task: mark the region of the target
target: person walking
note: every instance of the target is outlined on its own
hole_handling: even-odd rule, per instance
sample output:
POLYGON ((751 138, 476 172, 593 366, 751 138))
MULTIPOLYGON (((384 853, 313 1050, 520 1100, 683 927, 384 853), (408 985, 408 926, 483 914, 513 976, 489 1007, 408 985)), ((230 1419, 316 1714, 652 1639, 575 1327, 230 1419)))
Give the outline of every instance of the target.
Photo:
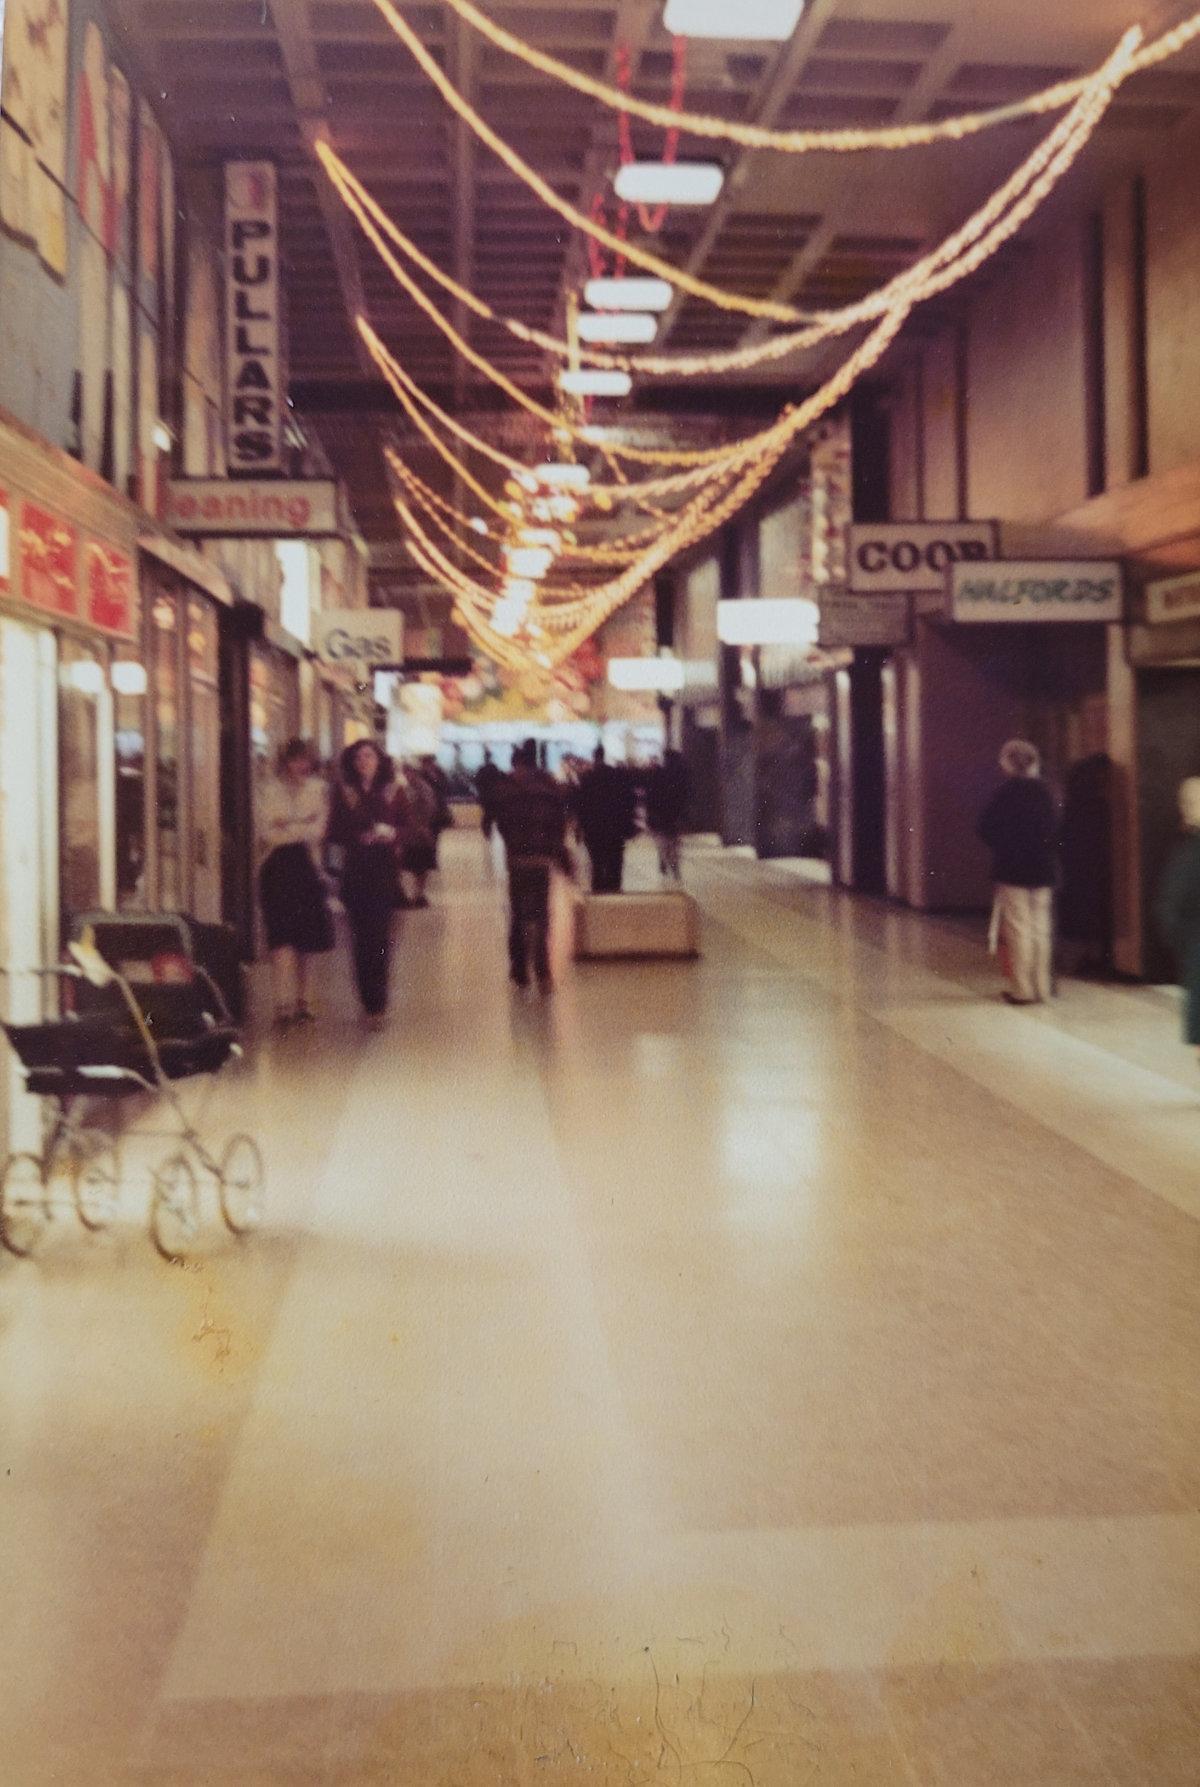
POLYGON ((266 855, 259 874, 259 894, 270 961, 276 1026, 314 1019, 309 993, 310 958, 333 949, 334 932, 316 854, 326 832, 329 805, 327 788, 317 775, 314 753, 306 741, 295 737, 284 746, 277 772, 266 789, 261 819, 266 855))
POLYGON ((430 903, 426 891, 428 878, 437 868, 437 795, 421 769, 411 764, 402 764, 398 773, 395 802, 396 819, 399 835, 399 875, 397 904, 404 908, 427 909, 430 903), (412 892, 405 885, 405 877, 411 880, 412 892))
POLYGON ((1200 777, 1190 777, 1179 788, 1179 806, 1185 834, 1176 847, 1169 862, 1157 897, 1156 912, 1162 934, 1175 953, 1181 985, 1185 991, 1184 1016, 1184 1040, 1200 1053, 1200 777))
POLYGON ((549 949, 550 897, 554 867, 572 872, 566 843, 567 805, 562 791, 552 777, 537 767, 535 741, 529 740, 514 753, 512 774, 505 780, 497 795, 496 824, 506 849, 510 907, 509 949, 510 977, 517 987, 527 987, 531 966, 544 995, 553 990, 549 949))
POLYGON ((622 883, 625 844, 635 834, 636 794, 631 778, 622 770, 606 761, 603 746, 597 746, 592 767, 583 776, 575 795, 574 812, 590 860, 592 891, 598 893, 620 892, 622 883))
POLYGON ((490 838, 494 829, 498 796, 505 780, 503 773, 491 757, 490 752, 485 749, 483 760, 476 774, 475 787, 480 810, 482 832, 485 838, 490 838))
POLYGON ((652 769, 647 779, 646 792, 646 824, 657 840, 660 874, 677 882, 681 880, 680 846, 690 798, 689 776, 683 756, 678 750, 668 749, 663 762, 652 769))
POLYGON ((986 805, 978 824, 978 835, 992 852, 995 889, 991 941, 1006 957, 1009 985, 1003 997, 1014 1006, 1039 1003, 1052 997, 1053 893, 1057 867, 1058 817, 1053 797, 1041 779, 1039 752, 1029 741, 1014 739, 1004 745, 998 760, 1007 780, 986 805))
POLYGON ((330 810, 327 841, 342 851, 341 896, 351 930, 355 981, 365 1014, 376 1024, 381 1023, 388 1005, 393 920, 397 880, 397 827, 396 792, 390 760, 369 740, 362 740, 343 751, 330 810))

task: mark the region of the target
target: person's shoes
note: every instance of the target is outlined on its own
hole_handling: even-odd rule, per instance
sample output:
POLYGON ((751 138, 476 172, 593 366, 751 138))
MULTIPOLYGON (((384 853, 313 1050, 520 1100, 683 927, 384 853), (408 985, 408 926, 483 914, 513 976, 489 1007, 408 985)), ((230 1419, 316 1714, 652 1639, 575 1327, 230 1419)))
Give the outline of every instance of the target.
POLYGON ((524 990, 528 988, 530 983, 528 974, 510 971, 509 979, 514 986, 519 989, 524 990))
POLYGON ((538 986, 542 997, 550 997, 554 991, 554 983, 553 978, 549 975, 539 977, 538 986))
POLYGON ((428 897, 422 894, 415 898, 411 903, 412 908, 420 910, 427 909, 431 906, 428 897))
POLYGON ((1022 1007, 1036 1004, 1040 1002, 1033 999, 1024 999, 1006 990, 1002 993, 1002 997, 1005 1002, 1012 1006, 1022 1007))

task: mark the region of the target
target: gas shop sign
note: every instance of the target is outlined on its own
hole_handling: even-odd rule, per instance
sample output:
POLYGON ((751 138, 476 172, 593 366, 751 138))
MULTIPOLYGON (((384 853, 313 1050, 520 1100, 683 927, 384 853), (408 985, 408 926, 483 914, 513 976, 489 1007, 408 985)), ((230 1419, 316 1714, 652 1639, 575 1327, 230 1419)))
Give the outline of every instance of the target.
POLYGON ((1113 560, 1014 560, 985 565, 955 563, 947 575, 952 618, 958 622, 1009 623, 1116 622, 1123 617, 1123 589, 1121 565, 1113 560))
POLYGON ((334 666, 397 666, 403 664, 403 616, 399 612, 380 609, 323 610, 313 616, 313 649, 321 662, 334 666))
POLYGON ((849 590, 855 594, 904 594, 937 593, 944 589, 947 569, 957 563, 979 563, 996 558, 998 527, 994 521, 966 522, 852 524, 849 528, 847 548, 849 590))
POLYGON ((228 162, 225 167, 226 421, 227 464, 231 473, 260 473, 281 470, 285 385, 281 342, 277 173, 271 162, 228 162))

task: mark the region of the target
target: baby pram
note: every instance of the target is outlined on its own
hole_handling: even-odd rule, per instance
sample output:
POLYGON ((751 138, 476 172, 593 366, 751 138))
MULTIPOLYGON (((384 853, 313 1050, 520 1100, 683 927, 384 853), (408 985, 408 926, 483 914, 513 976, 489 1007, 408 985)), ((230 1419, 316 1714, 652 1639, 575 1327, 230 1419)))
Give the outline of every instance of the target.
POLYGON ((125 1133, 167 1140, 171 1144, 151 1171, 150 1234, 159 1252, 173 1260, 185 1254, 200 1228, 199 1174, 215 1180, 222 1218, 238 1235, 255 1224, 261 1209, 264 1172, 260 1149, 247 1133, 234 1134, 217 1154, 209 1150, 175 1083, 194 1076, 214 1076, 243 1052, 222 991, 197 961, 187 921, 167 915, 87 914, 75 921, 66 963, 28 972, 61 985, 61 1016, 35 1022, 1 1024, 18 1057, 26 1089, 49 1102, 41 1153, 21 1152, 9 1155, 0 1178, 0 1241, 15 1255, 31 1254, 58 1208, 71 1205, 85 1227, 102 1229, 116 1213, 122 1183, 121 1138, 114 1122, 101 1122, 94 1102, 156 1094, 155 1118, 166 1113, 168 1129, 135 1123, 125 1133), (55 1189, 65 1180, 66 1197, 55 1189))

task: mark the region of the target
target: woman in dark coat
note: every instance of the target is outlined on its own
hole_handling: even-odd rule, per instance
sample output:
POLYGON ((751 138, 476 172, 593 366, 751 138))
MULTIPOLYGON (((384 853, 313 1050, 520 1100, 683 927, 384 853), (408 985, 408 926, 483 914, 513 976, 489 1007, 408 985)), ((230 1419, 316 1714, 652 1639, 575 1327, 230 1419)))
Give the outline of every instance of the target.
POLYGON ((1185 1040, 1200 1051, 1200 776, 1183 781, 1179 793, 1180 808, 1186 834, 1179 844, 1169 864, 1158 896, 1157 911, 1162 932, 1176 954, 1181 983, 1185 992, 1185 1040))
POLYGON ((356 984, 365 1013, 374 1021, 381 1020, 387 1008, 390 972, 392 918, 397 880, 395 793, 391 763, 370 740, 363 740, 344 750, 333 794, 327 841, 342 851, 341 897, 351 927, 356 984))

